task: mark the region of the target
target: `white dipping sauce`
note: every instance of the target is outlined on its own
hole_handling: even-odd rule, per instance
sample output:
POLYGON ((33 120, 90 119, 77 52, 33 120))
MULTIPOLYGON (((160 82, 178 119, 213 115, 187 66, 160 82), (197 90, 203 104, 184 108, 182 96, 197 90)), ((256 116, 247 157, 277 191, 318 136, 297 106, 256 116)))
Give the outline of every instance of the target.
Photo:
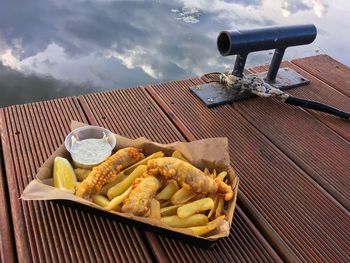
POLYGON ((104 138, 100 139, 85 139, 80 141, 76 141, 75 138, 72 141, 71 154, 74 161, 82 164, 89 165, 96 164, 100 163, 110 156, 112 151, 111 146, 107 140, 105 136, 104 138))

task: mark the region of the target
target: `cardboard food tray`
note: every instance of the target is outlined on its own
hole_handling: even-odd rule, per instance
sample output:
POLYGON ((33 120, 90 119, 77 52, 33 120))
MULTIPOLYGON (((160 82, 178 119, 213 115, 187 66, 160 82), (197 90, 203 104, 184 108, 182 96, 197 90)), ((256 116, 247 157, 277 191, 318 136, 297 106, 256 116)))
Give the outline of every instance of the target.
MULTIPOLYGON (((57 149, 39 169, 35 179, 25 188, 21 197, 24 200, 52 200, 106 217, 134 226, 141 228, 139 229, 150 231, 196 245, 202 247, 207 248, 211 246, 219 239, 229 235, 236 203, 239 180, 230 164, 228 149, 228 142, 227 138, 212 138, 189 142, 176 142, 169 144, 161 144, 142 138, 132 140, 119 135, 115 135, 117 143, 114 151, 130 146, 142 148, 145 155, 146 156, 158 151, 163 151, 166 156, 170 156, 174 150, 180 151, 184 156, 188 160, 194 165, 202 170, 206 168, 211 170, 215 168, 219 172, 224 170, 228 172, 229 183, 233 189, 234 195, 227 205, 225 221, 218 230, 216 230, 203 237, 194 236, 188 230, 177 228, 171 228, 163 224, 158 220, 150 218, 134 216, 135 215, 105 210, 105 209, 89 201, 69 193, 53 187, 52 172, 55 157, 59 156, 71 160, 70 154, 65 148, 63 144, 57 149)), ((85 124, 73 121, 70 126, 72 130, 82 126, 87 126, 85 124)))

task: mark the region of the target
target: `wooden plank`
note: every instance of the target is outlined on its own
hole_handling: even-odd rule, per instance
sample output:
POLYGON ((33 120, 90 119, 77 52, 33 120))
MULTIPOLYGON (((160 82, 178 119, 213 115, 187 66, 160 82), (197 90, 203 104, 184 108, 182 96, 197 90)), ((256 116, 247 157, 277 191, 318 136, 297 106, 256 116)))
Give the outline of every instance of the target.
MULTIPOLYGON (((2 152, 0 152, 0 156, 1 160, 0 165, 0 207, 1 211, 0 216, 0 262, 8 262, 10 263, 15 262, 15 258, 14 241, 12 234, 12 227, 11 225, 9 201, 7 197, 7 190, 5 186, 5 175, 4 175, 2 162, 3 158, 2 152)), ((0 123, 0 127, 4 124, 0 123)))
MULTIPOLYGON (((316 112, 311 110, 306 110, 312 114, 307 113, 298 107, 288 105, 278 102, 259 98, 255 98, 249 101, 236 103, 234 107, 243 115, 266 136, 314 179, 348 210, 350 210, 350 144, 338 135, 343 135, 347 140, 350 135, 350 122, 339 118, 316 112), (326 127, 323 123, 335 130, 338 134, 326 127)), ((288 93, 295 96, 319 101, 324 103, 328 103, 337 107, 341 106, 346 110, 350 110, 350 99, 327 85, 323 84, 305 72, 298 72, 311 79, 310 85, 289 90, 288 93)), ((260 67, 253 69, 256 72, 266 70, 266 67, 260 67)), ((289 63, 288 66, 298 69, 289 63)))
POLYGON ((19 199, 24 188, 32 179, 41 165, 63 141, 70 130, 70 120, 87 121, 76 98, 64 98, 62 99, 9 107, 2 110, 1 123, 7 125, 1 125, 2 139, 5 160, 6 176, 10 191, 10 199, 16 246, 19 262, 73 262, 77 261, 88 262, 106 261, 141 262, 151 262, 152 259, 140 234, 137 230, 131 227, 122 225, 114 221, 55 202, 43 201, 23 201, 19 199))
MULTIPOLYGON (((146 89, 152 94, 157 94, 156 100, 160 100, 170 108, 172 114, 178 118, 197 139, 205 138, 211 136, 223 136, 229 138, 231 160, 241 179, 240 190, 248 200, 250 204, 248 208, 252 221, 258 225, 264 225, 264 229, 259 229, 265 233, 265 237, 275 244, 280 244, 279 240, 275 240, 276 236, 271 234, 277 232, 282 241, 295 256, 294 261, 298 260, 311 262, 328 261, 345 261, 349 260, 350 237, 349 213, 280 150, 263 134, 257 129, 241 114, 233 107, 226 105, 209 109, 202 104, 199 99, 189 92, 189 87, 195 84, 204 83, 199 80, 194 82, 184 81, 179 81, 150 86, 146 89)), ((273 119, 264 125, 272 125, 273 119)), ((255 103, 251 100, 242 103, 255 103)), ((264 114, 263 107, 260 112, 264 114)))
MULTIPOLYGON (((342 93, 331 87, 318 79, 312 75, 289 62, 285 62, 281 65, 284 67, 288 67, 293 69, 311 81, 311 84, 306 86, 289 90, 287 92, 294 96, 317 101, 335 107, 344 111, 350 112, 350 98, 346 96, 342 93)), ((342 137, 348 141, 350 141, 350 122, 347 120, 321 112, 306 109, 306 111, 315 116, 318 120, 322 122, 342 137)), ((251 69, 255 72, 267 70, 268 66, 255 67, 257 68, 251 69)))
MULTIPOLYGON (((30 258, 29 255, 28 248, 23 246, 23 242, 28 242, 26 234, 22 237, 21 233, 25 232, 24 224, 24 220, 21 214, 20 210, 20 203, 10 197, 15 196, 18 200, 19 196, 17 190, 17 186, 15 180, 13 176, 6 176, 7 183, 11 191, 9 192, 10 200, 10 204, 12 215, 12 220, 14 231, 14 238, 16 246, 17 258, 30 258)), ((11 175, 14 174, 14 167, 11 156, 9 156, 11 152, 11 148, 10 144, 9 137, 6 130, 7 126, 5 117, 5 113, 4 109, 1 109, 0 114, 1 131, 1 135, 2 149, 4 154, 5 172, 6 175, 9 171, 11 175)))
POLYGON ((316 77, 349 97, 350 97, 350 68, 347 66, 335 60, 327 55, 317 55, 319 56, 314 56, 306 58, 298 59, 292 61, 292 63, 298 66, 316 77))
MULTIPOLYGON (((179 140, 183 141, 184 138, 167 117, 151 98, 144 89, 137 89, 119 90, 103 93, 86 95, 79 98, 86 114, 94 120, 94 124, 103 126, 108 128, 119 134, 132 138, 143 136, 155 141, 163 143, 168 143, 179 140)), ((150 247, 159 262, 185 262, 224 261, 228 262, 238 259, 245 261, 280 261, 279 257, 259 233, 242 211, 238 208, 235 216, 234 227, 231 231, 230 237, 222 240, 212 248, 208 250, 201 249, 170 239, 147 232, 145 235, 149 242, 150 247)), ((177 125, 184 127, 178 120, 177 125)), ((183 134, 187 133, 185 128, 183 134)))

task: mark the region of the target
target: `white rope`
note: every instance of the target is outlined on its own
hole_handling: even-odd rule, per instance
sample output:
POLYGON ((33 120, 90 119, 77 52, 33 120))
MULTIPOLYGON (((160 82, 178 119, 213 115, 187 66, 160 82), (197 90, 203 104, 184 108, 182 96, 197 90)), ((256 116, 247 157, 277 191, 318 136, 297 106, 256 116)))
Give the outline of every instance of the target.
POLYGON ((260 97, 269 98, 276 98, 284 102, 289 96, 289 95, 283 92, 283 91, 272 86, 266 82, 260 77, 258 75, 252 74, 246 76, 238 77, 228 73, 229 74, 222 73, 220 76, 220 83, 225 85, 226 89, 236 89, 242 91, 242 92, 247 91, 252 93, 260 97))

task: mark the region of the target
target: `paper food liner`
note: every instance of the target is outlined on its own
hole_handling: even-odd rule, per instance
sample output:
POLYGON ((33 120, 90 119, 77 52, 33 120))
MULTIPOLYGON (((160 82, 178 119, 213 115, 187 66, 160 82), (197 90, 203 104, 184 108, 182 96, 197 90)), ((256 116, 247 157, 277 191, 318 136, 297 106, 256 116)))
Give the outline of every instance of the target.
MULTIPOLYGON (((228 142, 227 138, 212 138, 188 142, 176 142, 169 144, 162 144, 154 142, 142 137, 134 140, 115 134, 116 138, 116 146, 114 150, 131 146, 143 149, 143 153, 147 156, 158 151, 163 151, 166 156, 170 156, 174 150, 180 151, 187 160, 195 166, 202 170, 205 168, 214 169, 219 172, 224 170, 228 172, 229 182, 234 192, 234 197, 229 202, 227 208, 227 214, 223 224, 216 230, 210 233, 210 235, 205 237, 197 237, 209 240, 215 240, 229 235, 235 207, 238 189, 238 178, 230 165, 230 161, 228 149, 228 142)), ((70 154, 65 148, 63 143, 46 161, 39 169, 35 179, 30 182, 24 190, 21 197, 24 200, 70 200, 88 206, 127 218, 162 228, 186 234, 192 235, 192 231, 179 228, 171 228, 156 219, 134 216, 135 215, 106 210, 90 201, 84 199, 54 187, 52 178, 53 172, 54 159, 58 156, 71 160, 70 154)), ((72 130, 87 125, 76 121, 72 121, 71 126, 72 130)))

